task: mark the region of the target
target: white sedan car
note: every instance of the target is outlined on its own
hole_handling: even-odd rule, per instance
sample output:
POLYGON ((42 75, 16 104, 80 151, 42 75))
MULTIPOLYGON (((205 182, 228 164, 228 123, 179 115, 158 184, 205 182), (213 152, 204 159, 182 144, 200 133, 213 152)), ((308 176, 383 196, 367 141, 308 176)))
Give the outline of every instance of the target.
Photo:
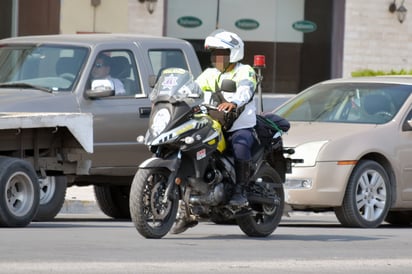
POLYGON ((294 210, 305 210, 318 211, 333 210, 343 226, 371 228, 377 227, 384 221, 399 225, 410 225, 412 221, 412 119, 412 77, 372 77, 329 80, 315 85, 305 90, 275 110, 275 113, 289 120, 291 127, 288 133, 283 136, 284 146, 296 150, 292 158, 303 159, 303 163, 294 163, 292 173, 287 175, 285 186, 286 201, 294 210))

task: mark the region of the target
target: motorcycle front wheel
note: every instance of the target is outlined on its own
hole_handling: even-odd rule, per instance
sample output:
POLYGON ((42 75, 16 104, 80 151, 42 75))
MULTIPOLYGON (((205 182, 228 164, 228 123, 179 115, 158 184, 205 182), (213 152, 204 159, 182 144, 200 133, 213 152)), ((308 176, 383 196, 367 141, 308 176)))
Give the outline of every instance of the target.
POLYGON ((163 168, 153 168, 151 169, 139 169, 136 174, 133 180, 130 192, 130 208, 131 218, 136 228, 140 234, 146 238, 153 238, 157 239, 161 238, 167 234, 173 225, 177 214, 179 201, 177 198, 173 200, 168 199, 164 202, 164 196, 166 192, 167 182, 170 175, 170 171, 163 168))
POLYGON ((245 234, 250 237, 266 237, 273 233, 273 232, 277 227, 281 220, 283 214, 284 204, 284 191, 281 179, 277 172, 272 167, 264 166, 260 171, 257 177, 262 179, 262 181, 267 183, 272 186, 269 194, 275 199, 275 203, 271 205, 267 204, 249 204, 256 214, 250 215, 236 219, 238 225, 245 234))

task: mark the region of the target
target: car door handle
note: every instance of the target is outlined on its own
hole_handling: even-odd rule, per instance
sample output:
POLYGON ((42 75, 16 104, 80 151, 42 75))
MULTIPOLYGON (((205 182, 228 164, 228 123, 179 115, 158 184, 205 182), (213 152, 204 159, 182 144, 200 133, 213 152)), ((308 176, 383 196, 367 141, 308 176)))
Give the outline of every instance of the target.
POLYGON ((139 110, 139 116, 142 118, 148 118, 150 115, 151 111, 151 107, 140 107, 139 110))

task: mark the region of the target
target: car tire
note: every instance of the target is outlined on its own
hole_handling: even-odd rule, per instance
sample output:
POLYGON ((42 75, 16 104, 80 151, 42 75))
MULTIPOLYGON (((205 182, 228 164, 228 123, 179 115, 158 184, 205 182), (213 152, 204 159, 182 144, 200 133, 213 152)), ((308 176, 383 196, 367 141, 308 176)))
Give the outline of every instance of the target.
POLYGON ((384 168, 377 162, 369 160, 361 160, 355 167, 349 179, 342 205, 334 209, 337 218, 343 226, 349 227, 370 228, 378 227, 385 219, 391 205, 392 199, 392 193, 389 178, 384 168))
POLYGON ((55 216, 59 213, 64 203, 67 187, 67 178, 64 176, 48 176, 45 178, 40 180, 40 203, 38 211, 33 221, 48 221, 53 220, 55 216))
POLYGON ((102 212, 108 216, 115 219, 131 219, 130 215, 129 202, 130 190, 130 186, 108 186, 94 185, 94 191, 97 203, 102 212))
POLYGON ((0 157, 0 226, 9 227, 25 227, 31 222, 37 212, 39 204, 39 185, 37 175, 32 166, 26 161, 16 158, 0 157))

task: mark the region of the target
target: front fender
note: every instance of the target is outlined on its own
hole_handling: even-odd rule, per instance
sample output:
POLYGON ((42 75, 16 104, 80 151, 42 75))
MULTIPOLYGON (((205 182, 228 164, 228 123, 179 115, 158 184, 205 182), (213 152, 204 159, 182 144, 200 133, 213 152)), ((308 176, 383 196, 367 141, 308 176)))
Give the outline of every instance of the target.
POLYGON ((166 168, 173 172, 174 171, 175 171, 178 165, 178 163, 177 158, 173 159, 165 159, 157 157, 153 157, 146 160, 140 164, 139 168, 144 169, 154 168, 158 168, 161 167, 166 168))
POLYGON ((177 171, 180 165, 180 161, 179 157, 176 157, 172 159, 165 159, 157 157, 153 157, 146 160, 142 163, 140 164, 139 169, 161 168, 165 168, 170 169, 171 173, 168 179, 167 186, 163 200, 163 203, 166 203, 168 199, 171 200, 175 199, 176 197, 174 194, 174 189, 175 184, 174 183, 176 176, 177 171))

